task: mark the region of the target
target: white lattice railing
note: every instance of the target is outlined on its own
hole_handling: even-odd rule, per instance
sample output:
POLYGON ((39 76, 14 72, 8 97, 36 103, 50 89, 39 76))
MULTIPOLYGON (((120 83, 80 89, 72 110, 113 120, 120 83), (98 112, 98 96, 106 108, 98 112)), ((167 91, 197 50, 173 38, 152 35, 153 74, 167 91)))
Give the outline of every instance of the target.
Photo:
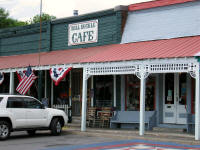
POLYGON ((155 62, 151 61, 147 62, 148 61, 140 62, 141 63, 137 62, 135 65, 132 61, 132 63, 118 63, 114 64, 110 63, 107 64, 105 63, 101 65, 93 65, 86 67, 86 73, 88 76, 95 75, 110 75, 119 74, 117 75, 124 74, 137 74, 142 72, 147 73, 176 73, 180 72, 193 73, 195 72, 198 64, 195 59, 191 61, 190 59, 182 60, 172 60, 168 59, 170 60, 162 60, 155 62))
POLYGON ((63 105, 57 104, 52 106, 54 107, 52 108, 59 109, 65 111, 66 114, 68 114, 68 109, 69 109, 68 105, 64 105, 63 103, 63 105))
POLYGON ((119 65, 117 66, 104 66, 88 67, 86 70, 87 74, 92 75, 104 75, 119 74, 134 74, 134 73, 139 71, 140 69, 140 65, 125 65, 121 66, 119 65))

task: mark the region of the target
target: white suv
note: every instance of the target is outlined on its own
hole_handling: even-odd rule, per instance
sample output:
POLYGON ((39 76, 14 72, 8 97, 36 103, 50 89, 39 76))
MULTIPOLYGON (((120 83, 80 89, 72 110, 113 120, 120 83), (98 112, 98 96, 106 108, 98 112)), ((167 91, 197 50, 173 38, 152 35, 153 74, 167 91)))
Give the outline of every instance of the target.
POLYGON ((34 135, 36 131, 37 130, 41 130, 45 129, 50 130, 53 135, 58 135, 62 132, 62 127, 67 124, 68 120, 68 118, 65 112, 61 110, 49 108, 45 108, 43 104, 41 102, 34 98, 29 96, 15 95, 0 95, 0 140, 4 140, 8 138, 10 136, 10 132, 16 131, 20 131, 25 130, 30 135, 34 135))

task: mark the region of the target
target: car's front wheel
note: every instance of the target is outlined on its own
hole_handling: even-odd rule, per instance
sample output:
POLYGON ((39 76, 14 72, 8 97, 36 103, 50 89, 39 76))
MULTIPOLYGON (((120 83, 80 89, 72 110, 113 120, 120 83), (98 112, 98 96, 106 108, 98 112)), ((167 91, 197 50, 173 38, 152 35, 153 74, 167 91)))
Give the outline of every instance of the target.
POLYGON ((10 135, 10 124, 8 122, 4 121, 0 121, 0 140, 6 140, 10 135))
POLYGON ((51 126, 50 127, 52 135, 60 135, 62 131, 62 127, 61 122, 59 119, 60 118, 54 118, 51 123, 51 126))

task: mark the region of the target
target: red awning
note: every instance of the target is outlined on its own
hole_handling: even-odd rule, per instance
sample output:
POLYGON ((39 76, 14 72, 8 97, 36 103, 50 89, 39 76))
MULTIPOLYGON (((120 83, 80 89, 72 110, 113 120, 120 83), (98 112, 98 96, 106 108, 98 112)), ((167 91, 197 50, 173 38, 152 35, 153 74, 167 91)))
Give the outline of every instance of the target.
MULTIPOLYGON (((95 62, 107 62, 120 61, 135 60, 144 59, 165 58, 190 57, 198 55, 200 52, 200 36, 193 37, 189 37, 172 39, 152 41, 139 42, 135 43, 121 44, 117 44, 101 46, 86 48, 77 49, 63 50, 48 52, 44 52, 40 54, 40 64, 43 66, 47 65, 64 64, 84 63, 95 62)), ((38 54, 23 54, 25 55, 8 56, 4 56, 0 57, 0 69, 13 68, 26 67, 30 65, 33 66, 38 66, 38 58, 39 58, 38 54)))

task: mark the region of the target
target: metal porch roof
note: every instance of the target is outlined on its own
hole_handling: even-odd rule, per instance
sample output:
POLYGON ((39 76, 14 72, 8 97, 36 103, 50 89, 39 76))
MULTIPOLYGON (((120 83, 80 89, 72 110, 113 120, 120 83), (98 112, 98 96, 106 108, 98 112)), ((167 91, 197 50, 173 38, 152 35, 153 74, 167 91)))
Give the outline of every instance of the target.
MULTIPOLYGON (((57 51, 47 52, 40 53, 40 64, 41 66, 61 64, 88 63, 93 62, 97 63, 102 62, 124 61, 133 60, 150 59, 163 58, 170 58, 187 57, 200 56, 200 36, 196 36, 192 37, 188 37, 172 39, 149 41, 133 43, 123 44, 117 44, 86 48, 66 50, 61 50, 57 51)), ((33 54, 29 54, 10 56, 0 56, 0 69, 17 68, 26 67, 29 65, 33 66, 37 66, 39 57, 38 52, 33 54)))
POLYGON ((128 8, 129 11, 143 10, 146 9, 158 7, 166 6, 178 4, 189 2, 195 1, 197 0, 153 0, 155 1, 143 2, 129 5, 128 8))

